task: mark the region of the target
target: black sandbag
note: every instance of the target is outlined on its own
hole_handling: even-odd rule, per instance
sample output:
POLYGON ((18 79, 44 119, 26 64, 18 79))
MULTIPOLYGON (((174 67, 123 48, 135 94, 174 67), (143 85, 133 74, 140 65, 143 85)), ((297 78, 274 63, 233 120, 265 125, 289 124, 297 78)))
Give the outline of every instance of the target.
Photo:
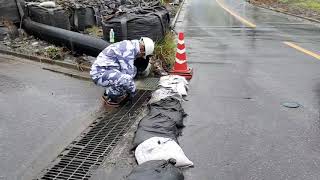
POLYGON ((172 97, 168 97, 166 98, 161 100, 157 102, 149 104, 148 106, 149 108, 149 114, 154 115, 158 114, 162 114, 168 116, 171 120, 175 121, 178 128, 180 128, 184 127, 183 120, 183 118, 187 115, 184 111, 182 107, 181 102, 177 99, 172 97))
POLYGON ((170 26, 170 16, 169 12, 165 7, 161 6, 157 6, 153 7, 145 10, 150 10, 150 12, 154 12, 155 13, 159 16, 160 16, 165 30, 168 30, 170 26))
POLYGON ((115 33, 115 41, 138 39, 142 37, 148 37, 156 41, 163 39, 167 30, 168 30, 170 21, 169 12, 164 8, 159 7, 152 9, 141 9, 137 11, 126 13, 122 15, 114 17, 102 23, 104 38, 105 40, 109 41, 109 33, 112 28, 115 33))
POLYGON ((0 39, 3 40, 7 37, 8 38, 12 40, 17 38, 19 35, 18 29, 17 28, 15 24, 10 20, 6 19, 2 19, 2 22, 0 19, 0 39))
POLYGON ((95 14, 95 21, 97 26, 101 27, 102 25, 102 21, 103 17, 99 8, 94 7, 93 9, 95 14))
POLYGON ((66 11, 59 7, 57 8, 46 8, 35 5, 28 5, 27 8, 28 15, 31 19, 32 20, 36 22, 64 29, 69 30, 71 29, 70 21, 69 19, 69 15, 66 11))
POLYGON ((0 17, 3 17, 12 21, 15 23, 21 22, 20 21, 20 16, 18 8, 15 0, 0 0, 0 17))
POLYGON ((28 33, 32 34, 39 38, 50 42, 55 44, 64 46, 68 47, 71 51, 81 54, 83 53, 92 56, 98 56, 99 53, 108 46, 110 45, 109 43, 101 39, 78 33, 59 28, 54 27, 46 25, 32 21, 29 19, 25 19, 23 24, 25 29, 28 33))
POLYGON ((140 122, 133 141, 133 149, 134 149, 140 144, 146 140, 153 137, 161 137, 170 138, 177 142, 178 143, 177 137, 179 136, 179 131, 175 122, 167 116, 166 116, 162 114, 158 114, 154 116, 152 116, 148 114, 148 115, 143 118, 140 122))
POLYGON ((170 159, 169 161, 161 160, 155 160, 146 162, 134 168, 131 173, 127 176, 126 180, 184 180, 184 176, 181 170, 178 168, 174 166, 175 162, 174 160, 170 159))
POLYGON ((93 8, 86 7, 88 8, 81 8, 73 9, 73 13, 71 19, 71 23, 74 29, 78 31, 83 31, 87 28, 91 27, 95 25, 97 25, 95 11, 93 8))
POLYGON ((2 41, 7 37, 9 36, 9 29, 6 27, 0 26, 0 41, 2 41))

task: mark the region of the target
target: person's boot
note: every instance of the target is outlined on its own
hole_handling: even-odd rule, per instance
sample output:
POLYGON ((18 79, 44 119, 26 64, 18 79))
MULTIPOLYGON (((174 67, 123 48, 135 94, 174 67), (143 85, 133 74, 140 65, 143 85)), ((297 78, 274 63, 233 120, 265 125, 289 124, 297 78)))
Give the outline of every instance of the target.
POLYGON ((108 97, 104 92, 104 95, 102 97, 106 104, 113 107, 118 107, 127 99, 128 95, 126 94, 121 96, 115 97, 114 98, 108 97))

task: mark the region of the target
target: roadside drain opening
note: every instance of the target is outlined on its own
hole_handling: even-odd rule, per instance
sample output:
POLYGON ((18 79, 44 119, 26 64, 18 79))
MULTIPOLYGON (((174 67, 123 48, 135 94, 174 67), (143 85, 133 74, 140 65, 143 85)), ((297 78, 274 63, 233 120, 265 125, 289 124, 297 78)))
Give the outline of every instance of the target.
POLYGON ((143 78, 145 79, 140 79, 135 82, 138 89, 148 90, 152 90, 152 91, 157 89, 159 81, 159 78, 143 78))
POLYGON ((56 180, 60 179, 67 180, 88 180, 91 176, 93 170, 97 169, 117 144, 122 137, 129 129, 135 121, 140 112, 141 107, 147 100, 151 93, 151 91, 146 91, 140 90, 136 96, 133 104, 128 103, 114 112, 106 115, 106 117, 98 119, 97 121, 93 122, 91 126, 86 130, 61 153, 50 166, 41 173, 38 179, 41 180, 56 180))

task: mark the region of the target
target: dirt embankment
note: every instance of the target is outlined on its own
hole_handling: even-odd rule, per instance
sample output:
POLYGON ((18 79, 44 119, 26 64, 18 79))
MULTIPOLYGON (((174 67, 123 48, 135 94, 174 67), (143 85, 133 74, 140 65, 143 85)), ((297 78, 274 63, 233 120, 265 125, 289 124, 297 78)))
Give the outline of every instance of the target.
POLYGON ((289 13, 301 16, 310 18, 315 19, 320 21, 320 0, 248 0, 250 3, 268 8, 275 9, 280 11, 289 13))

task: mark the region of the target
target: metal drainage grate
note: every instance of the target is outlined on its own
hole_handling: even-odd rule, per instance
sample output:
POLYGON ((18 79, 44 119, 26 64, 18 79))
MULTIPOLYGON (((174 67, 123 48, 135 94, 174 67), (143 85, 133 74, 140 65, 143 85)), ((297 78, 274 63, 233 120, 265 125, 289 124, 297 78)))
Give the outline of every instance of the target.
POLYGON ((112 150, 121 138, 128 130, 134 122, 139 114, 139 110, 150 95, 151 91, 139 91, 133 104, 128 103, 114 112, 109 114, 103 119, 95 121, 86 132, 79 136, 77 140, 73 141, 57 158, 48 169, 45 170, 38 179, 45 180, 55 180, 59 179, 68 180, 86 180, 90 178, 92 171, 98 167, 102 163, 104 159, 112 150))
POLYGON ((143 79, 139 79, 136 81, 135 82, 136 85, 138 89, 149 90, 156 90, 157 86, 158 88, 159 78, 145 78, 143 79))

